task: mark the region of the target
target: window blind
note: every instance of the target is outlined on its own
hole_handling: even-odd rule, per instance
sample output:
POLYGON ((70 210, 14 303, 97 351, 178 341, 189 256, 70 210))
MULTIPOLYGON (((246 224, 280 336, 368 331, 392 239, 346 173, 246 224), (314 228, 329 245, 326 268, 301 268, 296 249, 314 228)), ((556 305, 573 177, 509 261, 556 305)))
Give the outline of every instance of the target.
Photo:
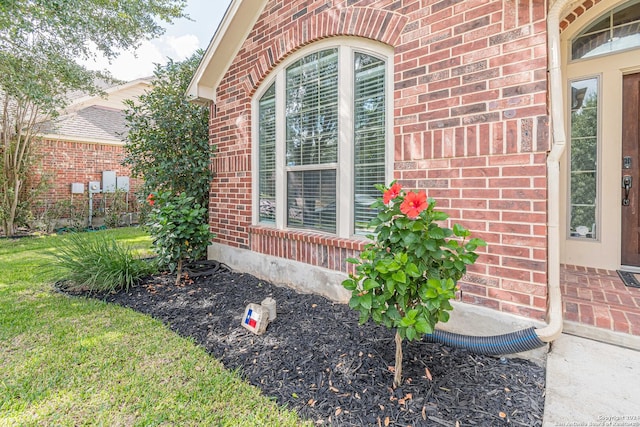
POLYGON ((368 230, 367 224, 377 213, 370 206, 380 194, 373 185, 385 183, 385 147, 386 133, 385 62, 375 57, 361 53, 356 53, 354 63, 354 209, 355 233, 362 233, 368 230))
POLYGON ((276 189, 276 120, 275 97, 275 84, 272 84, 259 101, 259 136, 258 140, 259 162, 259 220, 263 222, 275 223, 276 201, 275 197, 276 189))

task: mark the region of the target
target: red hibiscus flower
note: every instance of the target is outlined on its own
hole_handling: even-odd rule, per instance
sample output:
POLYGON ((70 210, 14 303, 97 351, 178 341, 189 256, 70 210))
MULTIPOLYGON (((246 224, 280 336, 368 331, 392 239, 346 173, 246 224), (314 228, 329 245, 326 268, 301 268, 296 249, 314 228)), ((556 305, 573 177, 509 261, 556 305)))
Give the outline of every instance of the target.
POLYGON ((389 204, 391 200, 395 199, 400 193, 402 188, 400 184, 398 183, 394 183, 389 189, 384 192, 383 197, 383 201, 385 205, 389 204))
POLYGON ((420 214, 424 210, 428 207, 427 197, 425 191, 420 191, 419 193, 409 192, 400 206, 400 211, 405 214, 411 219, 416 219, 420 214))
POLYGON ((147 198, 147 201, 150 206, 153 206, 155 202, 155 198, 154 194, 149 194, 147 198))

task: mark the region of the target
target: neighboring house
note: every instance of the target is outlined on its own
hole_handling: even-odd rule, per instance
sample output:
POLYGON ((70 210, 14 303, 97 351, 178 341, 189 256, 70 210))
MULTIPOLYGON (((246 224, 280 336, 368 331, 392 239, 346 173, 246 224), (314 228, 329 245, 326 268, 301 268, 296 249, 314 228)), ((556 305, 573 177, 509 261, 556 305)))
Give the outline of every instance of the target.
MULTIPOLYGON (((594 327, 640 336, 640 289, 624 287, 615 270, 640 271, 639 207, 640 1, 594 0, 335 0, 331 1, 233 0, 191 83, 187 95, 195 102, 211 103, 211 143, 217 147, 210 201, 210 224, 215 236, 208 255, 259 277, 317 292, 343 302, 347 296, 339 283, 351 267, 345 260, 363 248, 369 201, 378 195, 372 185, 397 180, 407 189, 425 189, 454 223, 461 223, 489 244, 460 283, 462 308, 485 307, 535 322, 544 320, 549 310, 563 313, 566 328, 580 330, 583 335, 599 335, 594 327)), ((559 332, 557 317, 553 326, 548 341, 559 332)))
MULTIPOLYGON (((138 79, 130 82, 104 88, 105 96, 95 96, 77 95, 63 113, 53 121, 45 123, 40 130, 41 140, 38 145, 41 172, 47 176, 51 184, 47 190, 40 198, 40 209, 51 209, 56 203, 74 200, 88 207, 89 182, 98 182, 102 191, 104 184, 102 172, 115 173, 116 177, 129 177, 129 201, 134 201, 133 193, 139 184, 138 180, 130 178, 130 169, 121 165, 125 155, 124 148, 127 132, 123 101, 127 99, 134 100, 151 87, 149 79, 138 79), (82 193, 72 193, 72 184, 83 184, 82 193)), ((95 212, 104 208, 104 195, 96 192, 94 206, 95 212)))

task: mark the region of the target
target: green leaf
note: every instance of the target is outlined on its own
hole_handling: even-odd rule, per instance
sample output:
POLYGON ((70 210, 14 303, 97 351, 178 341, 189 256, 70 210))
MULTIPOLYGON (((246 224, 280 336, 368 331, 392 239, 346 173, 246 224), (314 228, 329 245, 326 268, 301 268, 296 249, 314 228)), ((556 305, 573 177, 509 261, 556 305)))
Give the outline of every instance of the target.
POLYGON ((446 310, 450 311, 454 309, 448 300, 445 300, 440 303, 440 307, 442 310, 446 310))
POLYGON ((437 250, 438 248, 437 243, 436 241, 431 239, 426 239, 423 244, 427 251, 432 252, 437 250))
POLYGON ((453 227, 453 233, 458 237, 466 237, 470 234, 467 229, 462 226, 461 226, 458 224, 454 224, 453 227))
POLYGON ((440 211, 437 211, 433 213, 433 220, 436 221, 443 221, 449 218, 449 215, 445 213, 440 211))
POLYGON ((468 251, 475 251, 477 249, 477 245, 474 244, 470 242, 465 245, 465 249, 468 251))
POLYGON ((370 317, 370 313, 366 311, 363 312, 362 311, 359 317, 359 324, 362 325, 366 323, 369 319, 370 317))
POLYGON ((385 222, 390 221, 393 216, 393 212, 383 211, 377 215, 377 217, 381 222, 385 222))
POLYGON ((361 303, 361 297, 357 295, 352 295, 352 296, 350 299, 348 304, 351 309, 357 309, 360 307, 361 303))
POLYGON ((442 229, 438 227, 434 227, 429 229, 429 237, 433 239, 442 239, 446 236, 445 235, 442 229))
POLYGON ((409 276, 413 278, 417 278, 422 276, 422 273, 414 263, 408 263, 405 267, 405 273, 409 276))
POLYGON ((393 294, 395 290, 395 282, 392 278, 388 278, 385 283, 385 290, 391 294, 393 294))
POLYGON ((414 309, 408 311, 406 317, 413 320, 414 319, 418 316, 420 310, 414 309))
POLYGON ((394 259, 397 263, 399 268, 404 265, 408 262, 408 254, 403 252, 401 253, 399 253, 395 254, 394 259))
POLYGON ((371 292, 366 294, 362 295, 360 299, 360 304, 364 309, 369 310, 372 308, 372 296, 371 292))
POLYGON ((408 326, 405 333, 406 334, 406 338, 410 341, 412 341, 416 339, 417 338, 417 334, 415 329, 411 326, 408 326))
MULTIPOLYGON (((379 311, 381 310, 372 310, 371 313, 371 317, 375 323, 379 324, 382 323, 382 313, 379 311)), ((363 322, 359 324, 363 324, 365 322, 363 322)))
POLYGON ((395 282, 404 284, 407 283, 406 276, 405 272, 400 270, 393 273, 392 277, 395 282))
POLYGON ((380 287, 380 284, 376 281, 372 279, 368 278, 364 280, 363 285, 363 289, 367 291, 371 290, 372 289, 380 287))
POLYGON ((410 226, 412 226, 413 221, 403 216, 404 217, 398 217, 395 222, 396 227, 400 229, 405 229, 410 226))
POLYGON ((383 274, 385 274, 389 272, 388 264, 382 263, 384 262, 380 262, 375 265, 375 270, 383 274))
POLYGON ((409 246, 413 244, 418 241, 419 238, 415 233, 411 232, 407 232, 403 237, 403 241, 405 246, 409 246))
POLYGON ((416 320, 405 316, 400 321, 400 326, 404 327, 408 327, 414 324, 415 324, 416 320))
POLYGON ((347 257, 346 262, 353 264, 360 264, 360 260, 355 258, 348 258, 347 257))
POLYGON ((408 287, 406 283, 398 282, 396 282, 396 290, 399 295, 403 296, 406 294, 407 290, 408 287))
POLYGON ((387 316, 395 322, 399 322, 400 321, 402 317, 398 311, 395 306, 391 305, 388 309, 386 313, 387 316))
POLYGON ((416 321, 415 328, 416 332, 421 335, 426 334, 432 333, 433 329, 429 322, 422 316, 416 321))
POLYGON ((355 280, 351 279, 347 279, 342 282, 342 286, 348 290, 352 291, 356 289, 357 289, 357 283, 355 280))
POLYGON ((479 247, 483 247, 487 246, 487 244, 484 240, 477 238, 474 238, 470 239, 469 243, 473 244, 479 247))

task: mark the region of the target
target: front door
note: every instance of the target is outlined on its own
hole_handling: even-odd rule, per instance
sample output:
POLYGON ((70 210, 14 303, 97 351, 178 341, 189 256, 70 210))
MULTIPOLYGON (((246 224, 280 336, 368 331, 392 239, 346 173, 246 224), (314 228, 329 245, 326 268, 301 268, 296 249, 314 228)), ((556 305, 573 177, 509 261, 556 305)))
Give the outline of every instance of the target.
POLYGON ((621 265, 640 267, 640 198, 637 193, 640 185, 640 73, 623 76, 623 79, 622 162, 621 190, 622 216, 622 240, 621 265))

